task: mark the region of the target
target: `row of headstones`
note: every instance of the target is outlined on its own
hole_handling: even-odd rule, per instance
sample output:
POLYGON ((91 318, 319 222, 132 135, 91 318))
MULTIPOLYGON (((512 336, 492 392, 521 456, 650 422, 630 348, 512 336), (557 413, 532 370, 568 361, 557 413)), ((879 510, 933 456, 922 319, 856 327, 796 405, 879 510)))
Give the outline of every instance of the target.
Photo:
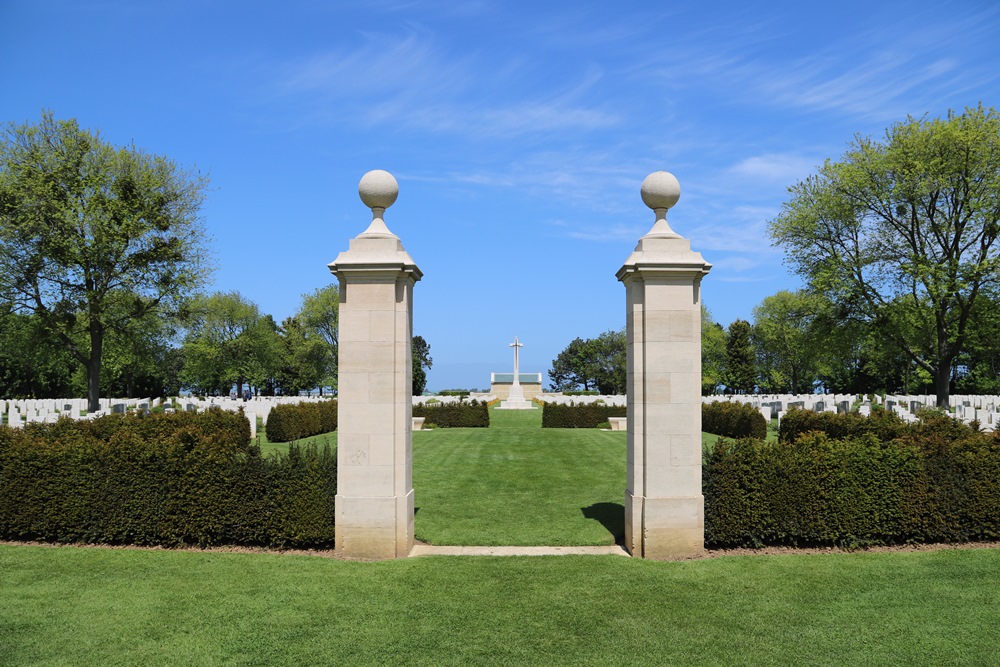
POLYGON ((0 414, 4 415, 6 423, 13 428, 19 428, 28 423, 52 423, 63 417, 74 419, 93 419, 107 415, 136 411, 148 413, 151 409, 164 406, 164 412, 171 413, 177 411, 199 411, 214 406, 224 410, 235 412, 242 408, 251 426, 251 437, 256 437, 257 417, 266 425, 270 411, 278 404, 292 404, 310 401, 328 400, 328 397, 257 397, 245 401, 222 397, 205 397, 186 396, 166 398, 104 398, 100 399, 100 409, 92 413, 87 412, 87 399, 22 399, 0 400, 0 414))
POLYGON ((548 403, 559 405, 587 405, 599 402, 605 405, 617 407, 623 407, 627 406, 627 396, 623 395, 565 395, 560 392, 539 394, 538 400, 548 403))
MULTIPOLYGON (((454 404, 462 402, 464 398, 460 396, 446 395, 442 396, 438 395, 430 395, 426 396, 412 396, 412 405, 437 404, 454 404)), ((496 399, 495 395, 489 393, 479 392, 471 392, 468 396, 468 400, 476 400, 482 402, 490 402, 496 399)))

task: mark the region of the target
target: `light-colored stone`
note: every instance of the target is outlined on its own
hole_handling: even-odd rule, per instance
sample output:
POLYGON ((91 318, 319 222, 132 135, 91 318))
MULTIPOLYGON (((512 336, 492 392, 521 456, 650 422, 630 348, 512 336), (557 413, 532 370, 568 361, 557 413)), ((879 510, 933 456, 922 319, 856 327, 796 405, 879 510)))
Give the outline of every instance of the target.
POLYGON ((616 275, 626 288, 628 417, 628 428, 625 546, 632 555, 656 559, 673 559, 699 555, 704 548, 704 500, 701 493, 700 282, 712 267, 666 224, 666 212, 680 197, 680 186, 668 172, 657 172, 646 178, 641 188, 642 200, 654 210, 655 222, 616 275))
POLYGON ((399 187, 388 172, 374 171, 363 176, 358 191, 364 203, 372 209, 373 219, 367 230, 350 241, 350 247, 328 266, 340 281, 340 305, 338 435, 338 485, 336 502, 335 546, 340 556, 357 559, 382 559, 406 557, 413 544, 412 431, 412 289, 422 274, 399 241, 387 228, 381 216, 396 199, 399 187))

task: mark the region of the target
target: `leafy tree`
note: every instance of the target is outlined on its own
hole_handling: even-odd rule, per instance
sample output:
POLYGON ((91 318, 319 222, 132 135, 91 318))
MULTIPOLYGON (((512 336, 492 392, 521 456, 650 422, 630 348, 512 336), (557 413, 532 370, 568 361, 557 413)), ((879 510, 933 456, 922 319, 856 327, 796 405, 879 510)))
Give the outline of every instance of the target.
POLYGON ((417 396, 422 395, 426 388, 426 373, 425 369, 431 369, 433 361, 430 355, 430 346, 422 336, 412 336, 412 395, 417 396))
POLYGON ((1000 114, 981 105, 959 115, 951 112, 943 119, 909 119, 888 128, 884 142, 858 136, 840 162, 827 161, 818 174, 790 188, 791 198, 769 228, 774 242, 784 248, 788 262, 815 291, 828 297, 847 317, 876 326, 920 368, 932 377, 939 407, 948 405, 953 363, 965 346, 978 299, 997 290, 1000 268, 1000 114))
POLYGON ((548 372, 551 385, 555 390, 572 390, 578 387, 582 386, 584 390, 590 390, 594 375, 593 370, 589 365, 587 342, 578 337, 573 340, 557 357, 552 363, 552 367, 548 372))
POLYGON ((124 330, 129 322, 152 313, 175 310, 183 298, 202 284, 207 273, 202 232, 197 216, 207 182, 204 177, 184 171, 166 157, 148 154, 133 146, 117 148, 104 142, 97 133, 80 129, 75 120, 58 121, 45 112, 38 124, 7 124, 0 142, 0 292, 19 312, 36 314, 47 332, 87 369, 89 410, 98 410, 105 335, 110 330, 124 330))
POLYGON ((725 329, 718 323, 713 320, 711 312, 702 304, 701 313, 701 347, 702 369, 702 394, 707 395, 715 393, 722 382, 726 358, 726 349, 727 335, 725 329))
POLYGON ((281 340, 283 348, 282 366, 277 380, 283 394, 296 395, 301 391, 310 391, 321 384, 329 367, 329 350, 325 342, 302 325, 300 317, 288 317, 281 324, 281 340))
POLYGON ((261 315, 257 306, 236 292, 218 293, 195 300, 191 308, 192 321, 183 346, 184 366, 182 377, 186 385, 206 393, 225 393, 235 384, 238 392, 242 392, 244 381, 250 379, 259 383, 277 374, 280 366, 280 350, 273 318, 261 315))
POLYGON ((793 292, 783 290, 764 299, 753 311, 752 338, 760 371, 760 381, 762 389, 771 393, 802 393, 811 391, 819 372, 818 365, 825 339, 818 335, 817 320, 822 317, 828 304, 819 296, 803 290, 793 292))
POLYGON ((64 347, 49 337, 39 316, 15 313, 10 304, 0 304, 0 357, 0 399, 23 398, 60 398, 75 395, 72 383, 73 369, 78 365, 64 347))
POLYGON ((324 386, 336 388, 338 348, 339 316, 339 285, 332 284, 302 296, 302 304, 297 318, 306 332, 311 333, 326 346, 326 353, 324 357, 315 356, 315 351, 311 352, 310 357, 320 367, 320 377, 317 381, 322 396, 324 386))
POLYGON ((624 394, 626 390, 626 335, 624 330, 602 332, 596 339, 574 339, 555 359, 549 372, 550 383, 557 389, 570 390, 582 386, 584 390, 596 389, 603 394, 624 394))
POLYGON ((750 393, 755 389, 757 378, 755 355, 751 339, 751 327, 748 321, 737 319, 729 325, 726 349, 726 364, 724 374, 724 382, 729 392, 738 393, 750 393))

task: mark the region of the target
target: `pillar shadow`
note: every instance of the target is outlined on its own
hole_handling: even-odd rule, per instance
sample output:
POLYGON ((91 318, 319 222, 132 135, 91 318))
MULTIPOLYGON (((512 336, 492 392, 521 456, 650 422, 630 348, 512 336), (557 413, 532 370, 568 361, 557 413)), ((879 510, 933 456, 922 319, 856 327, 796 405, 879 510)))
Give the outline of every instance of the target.
POLYGON ((624 504, 603 502, 601 503, 596 503, 587 507, 580 508, 585 518, 595 520, 601 523, 604 527, 614 538, 615 544, 624 545, 624 504))

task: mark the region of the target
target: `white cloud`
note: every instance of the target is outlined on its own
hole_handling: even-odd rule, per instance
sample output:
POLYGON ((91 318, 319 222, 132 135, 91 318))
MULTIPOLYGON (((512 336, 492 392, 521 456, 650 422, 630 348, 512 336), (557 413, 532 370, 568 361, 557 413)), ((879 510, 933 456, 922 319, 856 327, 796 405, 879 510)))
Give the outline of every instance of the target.
POLYGON ((786 153, 768 153, 746 158, 729 168, 730 173, 745 178, 779 184, 790 184, 802 179, 814 172, 819 161, 796 154, 786 153))

